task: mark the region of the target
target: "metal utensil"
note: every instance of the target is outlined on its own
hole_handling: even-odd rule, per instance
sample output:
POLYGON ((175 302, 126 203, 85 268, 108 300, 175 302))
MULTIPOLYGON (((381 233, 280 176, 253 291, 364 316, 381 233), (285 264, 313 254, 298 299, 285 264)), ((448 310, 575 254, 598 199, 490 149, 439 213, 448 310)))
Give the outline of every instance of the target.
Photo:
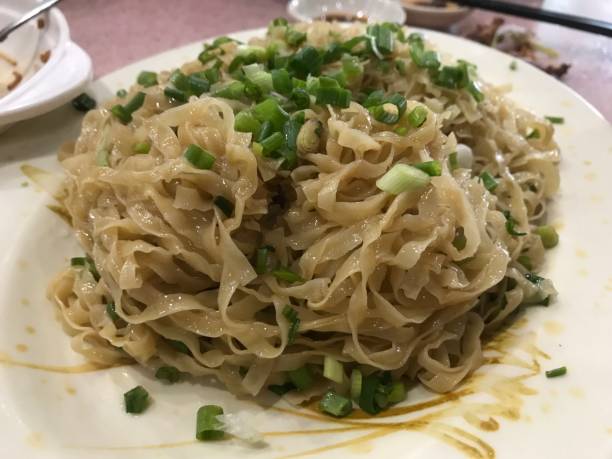
POLYGON ((8 36, 11 33, 35 17, 39 15, 59 3, 62 0, 49 0, 34 8, 22 16, 22 17, 10 24, 0 30, 0 42, 4 41, 8 36))

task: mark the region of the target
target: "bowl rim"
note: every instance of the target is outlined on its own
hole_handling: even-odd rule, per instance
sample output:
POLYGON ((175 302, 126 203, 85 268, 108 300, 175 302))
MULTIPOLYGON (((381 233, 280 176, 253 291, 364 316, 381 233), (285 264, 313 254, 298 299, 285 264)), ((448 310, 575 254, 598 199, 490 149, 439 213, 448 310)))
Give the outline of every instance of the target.
MULTIPOLYGON (((401 2, 396 0, 369 0, 370 8, 375 9, 378 3, 387 5, 394 10, 394 18, 393 22, 404 24, 406 19, 406 13, 401 2)), ((309 1, 307 0, 292 0, 287 3, 286 10, 289 15, 298 21, 307 22, 311 22, 318 18, 307 16, 298 12, 297 8, 300 4, 309 1)))

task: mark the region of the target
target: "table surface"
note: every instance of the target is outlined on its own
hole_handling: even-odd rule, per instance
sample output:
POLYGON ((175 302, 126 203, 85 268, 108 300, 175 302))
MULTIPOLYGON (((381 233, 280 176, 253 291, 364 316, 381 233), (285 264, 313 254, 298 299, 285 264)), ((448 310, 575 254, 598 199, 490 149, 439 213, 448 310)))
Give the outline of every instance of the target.
MULTIPOLYGON (((72 38, 92 56, 96 78, 127 64, 162 51, 205 38, 235 31, 264 26, 272 19, 279 16, 286 16, 286 0, 176 0, 169 2, 162 0, 65 0, 60 6, 70 24, 72 38)), ((502 16, 509 22, 523 25, 534 31, 540 42, 559 51, 561 61, 571 63, 572 67, 564 79, 565 83, 580 94, 600 111, 608 120, 612 121, 612 39, 606 37, 573 30, 558 26, 510 17, 502 16)), ((612 0, 514 0, 516 2, 574 14, 589 16, 612 22, 612 0)), ((453 32, 471 31, 477 23, 488 22, 497 15, 477 10, 452 28, 453 32)))

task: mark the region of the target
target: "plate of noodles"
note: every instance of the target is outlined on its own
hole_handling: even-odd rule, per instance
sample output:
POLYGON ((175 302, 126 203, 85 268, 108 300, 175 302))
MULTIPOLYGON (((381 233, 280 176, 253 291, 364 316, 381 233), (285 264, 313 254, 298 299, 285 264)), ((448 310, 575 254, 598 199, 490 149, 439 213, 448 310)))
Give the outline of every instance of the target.
POLYGON ((0 330, 0 416, 2 457, 26 458, 359 457, 611 457, 612 422, 609 360, 612 280, 608 264, 611 202, 603 177, 612 164, 612 130, 606 120, 570 89, 528 64, 513 68, 512 57, 457 37, 388 24, 291 24, 276 19, 269 27, 185 46, 128 66, 95 82, 89 93, 99 104, 83 116, 70 107, 17 126, 2 139, 2 239, 0 330))

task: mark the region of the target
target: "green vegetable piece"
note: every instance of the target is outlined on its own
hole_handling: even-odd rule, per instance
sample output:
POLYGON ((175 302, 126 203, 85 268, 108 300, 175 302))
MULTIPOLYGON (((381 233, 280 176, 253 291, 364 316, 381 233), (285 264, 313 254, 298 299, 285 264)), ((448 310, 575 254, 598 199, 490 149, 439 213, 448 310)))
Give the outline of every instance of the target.
POLYGON ((222 407, 215 405, 206 405, 198 408, 196 419, 196 438, 201 441, 221 440, 225 434, 223 429, 223 425, 217 416, 222 415, 224 412, 222 407))
POLYGON ((72 106, 77 110, 82 112, 86 112, 95 108, 96 106, 96 101, 86 93, 83 93, 78 96, 72 100, 72 106))
POLYGON ((157 73, 150 71, 141 71, 137 78, 137 83, 145 87, 150 87, 156 85, 158 82, 157 77, 157 73))
POLYGON ((329 391, 321 398, 319 405, 320 410, 325 413, 340 418, 349 415, 352 411, 352 400, 337 394, 333 391, 329 391))
POLYGON ((198 146, 194 144, 190 144, 185 150, 183 154, 186 160, 190 163, 195 167, 202 170, 207 170, 212 168, 216 159, 214 155, 198 146))
POLYGON ((124 400, 125 410, 127 413, 138 414, 144 412, 147 408, 149 404, 149 394, 143 387, 139 385, 124 394, 124 400))
POLYGON ((308 366, 304 366, 302 367, 288 372, 289 378, 296 388, 297 390, 302 391, 309 389, 314 383, 314 379, 312 374, 308 366))

